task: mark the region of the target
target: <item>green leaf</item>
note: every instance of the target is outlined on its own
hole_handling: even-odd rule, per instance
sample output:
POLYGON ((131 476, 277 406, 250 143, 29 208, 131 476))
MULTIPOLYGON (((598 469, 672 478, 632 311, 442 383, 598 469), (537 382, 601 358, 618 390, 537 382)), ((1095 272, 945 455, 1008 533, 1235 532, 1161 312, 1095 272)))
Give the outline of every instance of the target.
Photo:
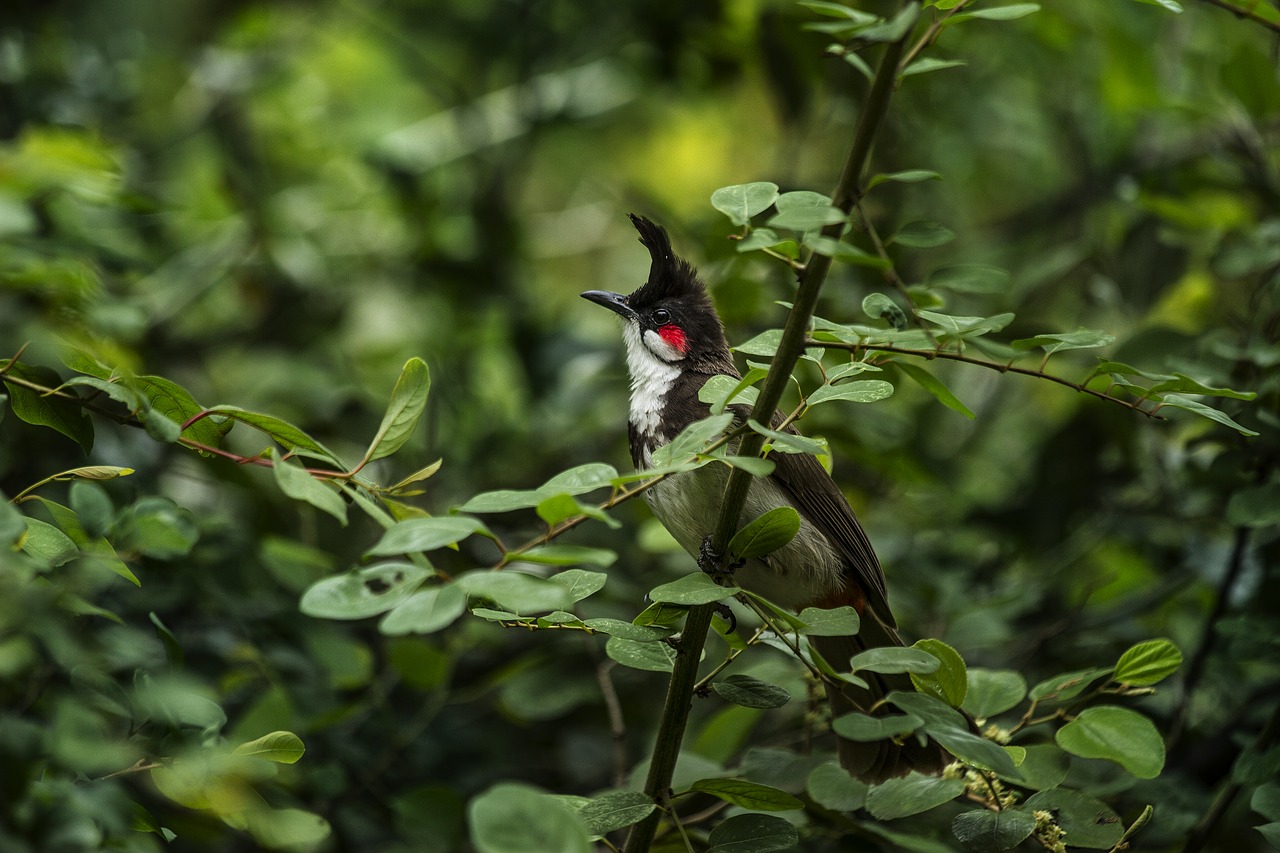
POLYGON ((776 353, 777 349, 781 342, 783 330, 779 329, 771 329, 757 335, 746 342, 733 347, 734 351, 742 354, 766 357, 773 357, 776 353))
POLYGON ((906 673, 929 674, 937 671, 942 664, 935 655, 917 648, 891 647, 874 647, 853 656, 849 664, 851 673, 864 670, 881 673, 906 673))
POLYGON ((200 531, 192 513, 165 497, 153 496, 143 498, 121 511, 114 526, 116 546, 122 551, 134 550, 153 558, 167 560, 186 556, 199 539, 200 531))
POLYGON ((1209 396, 1214 396, 1249 401, 1256 399, 1257 392, 1243 392, 1228 388, 1209 386, 1183 373, 1176 373, 1169 377, 1159 377, 1162 379, 1151 387, 1151 391, 1162 394, 1170 392, 1177 392, 1209 396))
POLYGON ((557 798, 527 785, 511 783, 499 783, 472 799, 468 806, 467 816, 471 840, 478 853, 528 853, 532 851, 556 851, 560 853, 590 853, 590 843, 587 829, 572 809, 557 798))
POLYGON ((9 381, 8 377, 23 379, 53 389, 62 384, 59 375, 51 368, 29 365, 18 362, 9 362, 4 384, 8 389, 10 407, 19 419, 31 425, 49 427, 78 443, 87 454, 92 449, 94 436, 92 422, 77 402, 60 397, 43 394, 9 381))
POLYGON ((306 590, 300 601, 300 612, 313 617, 346 620, 367 618, 388 611, 406 600, 429 575, 427 570, 406 562, 388 562, 348 572, 342 575, 323 579, 306 590))
MULTIPOLYGON (((34 498, 39 501, 51 515, 55 523, 80 551, 79 556, 95 560, 110 570, 136 586, 141 586, 141 582, 129 567, 122 562, 113 545, 101 535, 92 535, 85 530, 77 513, 67 507, 42 497, 34 498)), ((161 499, 154 504, 167 508, 174 506, 165 499, 161 499)), ((176 543, 178 552, 185 553, 184 545, 180 541, 176 543)), ((194 537, 194 531, 183 531, 177 539, 189 532, 194 537)), ((178 520, 179 527, 186 519, 178 520)), ((58 475, 58 479, 67 479, 62 475, 58 475)), ((146 547, 151 548, 153 543, 149 543, 146 547)), ((125 535, 121 533, 120 538, 124 539, 125 535)))
POLYGON ((754 420, 748 420, 748 427, 754 431, 769 438, 772 449, 784 453, 806 453, 811 455, 822 456, 829 452, 828 444, 824 441, 805 437, 801 435, 774 430, 762 426, 754 420))
POLYGON ((767 511, 754 519, 740 529, 729 542, 728 551, 734 558, 744 560, 763 557, 774 552, 791 542, 800 530, 801 520, 798 512, 790 506, 782 506, 767 511))
POLYGON ((817 254, 826 256, 845 263, 877 269, 887 269, 892 265, 891 261, 874 254, 862 250, 846 242, 815 233, 810 235, 803 243, 817 254))
POLYGON ((21 541, 22 550, 45 565, 56 567, 63 565, 79 556, 79 549, 70 538, 55 526, 34 518, 25 517, 26 532, 21 541))
POLYGON ((400 636, 408 634, 430 634, 449 626, 466 611, 467 598, 465 592, 455 583, 421 588, 387 613, 378 625, 382 634, 390 636, 400 636))
POLYGON ((880 820, 892 820, 924 812, 951 801, 965 792, 966 784, 962 779, 947 779, 924 775, 913 771, 908 776, 890 779, 869 789, 865 805, 870 814, 880 820))
POLYGON ((1183 6, 1176 0, 1137 0, 1138 2, 1146 4, 1159 6, 1176 14, 1183 13, 1183 6))
POLYGON ((1061 727, 1055 734, 1055 740, 1066 752, 1085 758, 1100 758, 1114 761, 1139 778, 1150 779, 1157 777, 1164 766, 1165 750, 1162 736, 1148 717, 1127 708, 1106 705, 1087 708, 1074 720, 1061 727))
POLYGON ((281 764, 294 764, 305 754, 305 747, 301 739, 294 733, 287 731, 275 731, 254 740, 243 743, 234 748, 233 754, 258 758, 281 764))
POLYGON ((932 655, 939 660, 940 666, 932 673, 918 673, 909 671, 911 681, 918 691, 935 697, 954 707, 961 707, 966 697, 968 686, 966 666, 960 654, 952 647, 938 639, 922 639, 913 644, 912 648, 919 649, 932 655))
POLYGON ((579 809, 577 814, 586 826, 588 832, 595 836, 601 836, 640 822, 658 807, 647 795, 638 791, 611 791, 597 795, 579 809))
POLYGON ((11 548, 27 533, 26 517, 13 506, 3 492, 0 492, 0 548, 11 548))
POLYGON ((254 428, 270 437, 286 449, 294 453, 320 459, 342 467, 341 461, 336 455, 296 426, 275 416, 253 412, 229 405, 219 405, 208 410, 214 414, 221 415, 254 428))
POLYGON ((1126 650, 1116 663, 1113 679, 1118 682, 1135 686, 1146 686, 1156 684, 1175 672, 1181 664, 1183 659, 1181 652, 1169 639, 1160 638, 1139 643, 1126 650))
POLYGON ((1280 821, 1280 784, 1270 783, 1258 787, 1254 792, 1250 801, 1250 806, 1252 810, 1272 821, 1280 821))
POLYGON ((618 663, 633 669, 658 672, 670 672, 674 664, 675 651, 667 643, 635 641, 618 636, 611 636, 606 644, 605 650, 608 657, 618 663))
POLYGON ((766 477, 772 474, 776 464, 771 460, 753 456, 716 456, 715 460, 736 468, 740 468, 757 477, 766 477))
POLYGON ((845 739, 858 742, 870 742, 898 737, 915 731, 922 726, 924 721, 920 718, 910 714, 882 716, 871 716, 856 712, 842 715, 832 720, 832 727, 836 734, 845 739))
POLYGON ((736 384, 732 377, 720 374, 714 375, 707 380, 699 391, 699 400, 710 405, 712 414, 722 414, 729 404, 753 405, 758 394, 758 390, 750 386, 767 376, 767 370, 760 368, 750 368, 736 384))
POLYGON ((915 61, 902 71, 900 76, 904 78, 909 76, 957 67, 967 66, 967 62, 960 60, 943 60, 929 57, 925 57, 915 61))
POLYGON ((884 319, 896 330, 905 329, 908 323, 907 314, 891 298, 884 294, 877 292, 873 292, 865 296, 861 304, 863 312, 873 319, 884 319))
POLYGON ((385 531, 379 541, 364 554, 366 558, 378 556, 392 556, 432 550, 452 545, 483 529, 484 525, 480 520, 467 516, 454 515, 419 518, 412 518, 397 522, 385 531))
POLYGON ((1234 526, 1251 527, 1263 527, 1280 524, 1280 483, 1270 483, 1259 486, 1245 488, 1232 495, 1227 505, 1226 514, 1227 521, 1234 526))
POLYGON ((550 577, 551 581, 563 586, 568 590, 571 601, 576 603, 588 597, 603 588, 608 577, 605 573, 595 572, 579 569, 568 569, 550 577))
POLYGON ((921 10, 920 4, 912 3, 902 7, 892 19, 883 23, 859 31, 857 35, 862 40, 874 42, 896 42, 904 39, 911 30, 918 18, 921 10))
POLYGON ((940 700, 925 694, 894 691, 886 699, 901 710, 924 720, 923 729, 949 752, 969 764, 994 771, 1008 777, 1017 778, 1018 772, 1011 755, 994 742, 973 734, 969 730, 967 720, 958 712, 940 700))
POLYGON ((790 694, 782 687, 768 683, 748 675, 736 674, 713 683, 712 687, 715 692, 728 701, 747 708, 768 709, 782 707, 790 701, 790 694))
POLYGON ((1124 825, 1114 810, 1103 802, 1078 791, 1060 788, 1038 792, 1027 799, 1022 808, 1030 812, 1044 810, 1053 812, 1056 821, 1066 832, 1070 847, 1076 847, 1109 850, 1120 841, 1124 831, 1124 825))
POLYGON ((917 365, 906 361, 894 361, 895 366, 932 395, 936 399, 946 407, 963 415, 971 420, 976 418, 975 414, 961 401, 933 374, 917 365))
POLYGON ((944 19, 941 26, 945 27, 971 18, 995 21, 1005 21, 1014 20, 1039 11, 1041 7, 1036 3, 1020 3, 1006 6, 983 8, 955 15, 948 19, 944 19))
POLYGON ((715 415, 693 422, 667 444, 657 449, 653 454, 652 462, 654 468, 659 468, 670 462, 677 462, 702 451, 708 443, 716 439, 732 424, 734 417, 732 413, 726 412, 719 415, 715 415))
POLYGON ((1004 313, 988 317, 973 317, 949 315, 920 309, 916 315, 944 329, 946 333, 966 338, 979 336, 994 331, 999 331, 1016 317, 1011 313, 1004 313))
POLYGON ((598 617, 585 620, 584 624, 591 629, 605 634, 639 642, 655 642, 669 637, 673 632, 671 628, 656 627, 649 625, 640 625, 606 617, 598 617))
POLYGON ((499 513, 534 507, 544 500, 545 496, 536 490, 499 490, 477 494, 458 508, 461 512, 478 513, 499 513))
POLYGON ((590 565, 605 569, 616 561, 618 555, 612 550, 582 546, 552 544, 538 547, 512 555, 512 561, 557 566, 590 565))
POLYGON ((331 828, 327 821, 319 815, 299 809, 291 808, 276 809, 270 808, 254 808, 240 814, 245 823, 245 827, 260 846, 271 849, 313 849, 330 834, 331 828))
POLYGON ((732 597, 740 591, 737 587, 717 585, 706 573, 694 572, 671 582, 656 587, 649 593, 649 599, 655 603, 667 603, 691 606, 711 603, 732 597))
POLYGON ((976 719, 984 720, 995 716, 1011 709, 1020 703, 1027 695, 1027 684, 1021 673, 1013 670, 995 670, 979 668, 970 668, 967 673, 968 689, 964 700, 960 707, 976 719))
POLYGON ((991 811, 982 809, 963 812, 955 817, 952 823, 952 830, 958 840, 968 849, 985 853, 1008 850, 1018 845, 1034 831, 1037 822, 1031 812, 1016 808, 1009 808, 998 811, 991 811))
POLYGON ((567 588, 550 580, 521 572, 507 569, 503 570, 481 570, 468 572, 458 577, 455 582, 468 596, 486 599, 494 602, 501 608, 523 615, 547 612, 569 608, 573 603, 567 588))
POLYGON ((556 474, 536 490, 546 496, 560 494, 579 495, 610 486, 613 480, 618 477, 618 472, 613 466, 599 462, 583 464, 556 474))
POLYGON ((1042 334, 1031 338, 1015 340, 1010 345, 1016 350, 1023 351, 1042 347, 1048 355, 1060 351, 1108 346, 1115 341, 1115 336, 1101 331, 1081 329, 1075 332, 1065 333, 1042 334))
POLYGON ((1018 785, 1035 790, 1045 790, 1058 787, 1065 779, 1068 771, 1069 757, 1060 747, 1053 743, 1031 744, 1026 747, 1023 760, 1018 766, 1019 779, 1014 780, 1018 785))
POLYGON ((932 248, 946 244, 955 238, 955 232, 945 226, 933 221, 915 221, 905 225, 885 242, 889 244, 896 243, 900 245, 912 248, 932 248))
MULTIPOLYGON (((161 376, 138 376, 129 381, 147 401, 147 412, 156 413, 180 426, 205 410, 184 388, 161 376)), ((212 447, 217 447, 232 426, 232 421, 219 418, 204 417, 181 432, 181 437, 212 447)), ((159 432, 160 428, 153 424, 148 416, 146 423, 149 433, 159 432)))
POLYGON ((427 366, 421 358, 413 357, 406 362, 394 388, 382 421, 364 456, 365 461, 372 461, 389 456, 402 448, 414 431, 425 407, 430 386, 430 378, 427 366))
POLYGON ((166 658, 170 667, 176 671, 182 668, 184 660, 184 654, 181 646, 176 637, 155 612, 149 612, 148 616, 154 627, 158 638, 165 649, 166 658))
POLYGON ((743 253, 768 249, 794 259, 799 255, 798 246, 794 239, 780 237, 772 228, 755 228, 749 236, 737 242, 736 249, 737 253, 743 253))
POLYGON ((788 821, 772 815, 752 814, 740 814, 723 820, 713 828, 708 837, 710 845, 706 853, 771 853, 793 849, 799 842, 798 830, 788 821))
POLYGON ((1160 401, 1160 407, 1169 406, 1185 410, 1227 426, 1246 436, 1256 436, 1260 434, 1241 425, 1221 411, 1184 396, 1176 394, 1166 394, 1160 401))
POLYGON ((280 457, 273 447, 269 452, 273 463, 272 469, 275 481, 283 493, 293 499, 302 501, 333 516, 345 527, 347 520, 347 506, 340 493, 306 472, 302 466, 280 457))
POLYGON ((825 385, 815 390, 807 399, 807 404, 811 407, 824 402, 839 400, 863 403, 874 402, 885 399, 892 395, 894 389, 890 383, 883 380, 856 380, 836 385, 825 385))
POLYGON ((872 177, 868 183, 868 189, 887 182, 914 183, 931 180, 941 180, 942 176, 939 173, 927 170, 907 170, 898 172, 878 174, 872 177))
POLYGON ((977 264, 962 264, 943 267, 933 271, 928 277, 925 285, 929 287, 946 289, 958 293, 989 294, 1003 293, 1008 289, 1009 273, 1001 268, 977 264))
POLYGON ((407 476, 388 489, 390 493, 397 494, 405 492, 410 486, 430 478, 442 467, 442 459, 438 459, 426 467, 422 468, 407 476))
POLYGON ((836 2, 827 2, 827 0, 798 0, 800 5, 821 15, 837 18, 843 18, 856 23, 867 24, 874 22, 879 19, 875 16, 836 2))
POLYGON ((822 764, 812 770, 806 781, 806 792, 815 803, 823 808, 840 812, 850 812, 864 807, 869 789, 868 785, 854 778, 835 761, 822 764))
POLYGON ((765 785, 745 780, 718 778, 697 780, 690 787, 691 791, 706 793, 738 806, 755 811, 779 811, 798 810, 804 807, 803 802, 787 792, 765 785))
POLYGON ((769 182, 757 182, 730 186, 715 190, 711 197, 711 205, 717 210, 725 214, 735 226, 747 226, 750 222, 751 218, 773 205, 779 197, 779 189, 777 185, 769 182))
POLYGON ((795 231, 806 231, 819 229, 827 225, 845 221, 847 217, 844 212, 832 206, 830 198, 815 192, 807 191, 796 191, 782 194, 776 199, 775 203, 778 213, 768 221, 768 226, 772 228, 783 228, 795 231))
POLYGON ((798 633, 808 636, 851 636, 858 633, 860 626, 860 619, 856 610, 851 606, 846 605, 828 609, 807 606, 797 615, 802 626, 797 628, 798 633))
POLYGON ((1031 689, 1029 695, 1032 700, 1061 702, 1074 698, 1099 678, 1112 672, 1112 668, 1091 668, 1062 674, 1040 682, 1031 689))

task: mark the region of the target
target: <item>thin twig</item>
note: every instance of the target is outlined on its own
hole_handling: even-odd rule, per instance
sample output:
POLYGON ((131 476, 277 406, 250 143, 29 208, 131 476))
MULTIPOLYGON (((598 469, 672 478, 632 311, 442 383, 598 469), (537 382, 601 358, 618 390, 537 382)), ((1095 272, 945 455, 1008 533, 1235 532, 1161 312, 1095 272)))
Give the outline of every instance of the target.
POLYGON ((947 20, 964 9, 972 0, 961 0, 955 5, 934 21, 917 42, 906 53, 899 65, 898 71, 899 75, 912 64, 921 52, 936 40, 947 20))
POLYGON ((884 344, 834 342, 807 340, 805 346, 856 352, 867 350, 918 357, 929 360, 938 359, 949 360, 989 369, 1004 373, 1012 373, 1046 380, 1121 406, 1156 420, 1166 420, 1163 416, 1154 411, 1142 407, 1141 401, 1129 401, 1071 380, 1035 369, 1018 367, 1007 363, 998 363, 971 357, 961 353, 942 350, 924 350, 905 348, 884 344))
POLYGON ((1201 1, 1229 12, 1239 19, 1246 19, 1274 32, 1280 33, 1280 23, 1263 18, 1251 10, 1245 9, 1223 0, 1203 0, 1201 1))

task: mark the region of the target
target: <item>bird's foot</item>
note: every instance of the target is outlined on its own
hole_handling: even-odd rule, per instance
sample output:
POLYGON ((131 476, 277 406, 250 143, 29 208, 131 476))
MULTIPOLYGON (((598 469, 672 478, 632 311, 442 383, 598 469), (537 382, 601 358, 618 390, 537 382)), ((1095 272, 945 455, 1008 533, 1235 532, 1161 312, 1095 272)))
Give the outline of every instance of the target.
POLYGON ((710 534, 702 540, 697 559, 698 566, 703 572, 711 577, 713 581, 719 585, 731 585, 735 571, 743 565, 745 561, 740 560, 729 564, 725 564, 723 555, 714 547, 710 534))
POLYGON ((737 628, 737 623, 736 616, 728 604, 721 602, 714 603, 714 613, 727 623, 726 634, 730 634, 735 632, 737 628))

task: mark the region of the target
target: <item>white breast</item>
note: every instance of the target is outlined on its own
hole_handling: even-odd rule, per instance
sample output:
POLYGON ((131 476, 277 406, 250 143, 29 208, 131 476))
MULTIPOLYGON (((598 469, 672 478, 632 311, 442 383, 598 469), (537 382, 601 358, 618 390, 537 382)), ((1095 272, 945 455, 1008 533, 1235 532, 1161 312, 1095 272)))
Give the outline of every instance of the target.
MULTIPOLYGON (((655 435, 661 422, 661 414, 666 395, 680 374, 679 367, 660 358, 652 352, 643 339, 638 324, 631 322, 624 326, 623 334, 632 389, 629 419, 631 423, 642 435, 655 435)), ((650 332, 645 333, 657 337, 656 333, 650 332)))

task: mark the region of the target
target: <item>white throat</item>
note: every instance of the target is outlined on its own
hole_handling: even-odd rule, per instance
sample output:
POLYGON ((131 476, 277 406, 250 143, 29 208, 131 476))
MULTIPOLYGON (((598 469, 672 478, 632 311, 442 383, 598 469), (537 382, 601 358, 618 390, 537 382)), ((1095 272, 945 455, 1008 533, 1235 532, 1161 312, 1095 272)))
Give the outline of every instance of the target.
MULTIPOLYGON (((658 356, 647 346, 637 322, 628 322, 624 325, 623 334, 632 389, 629 418, 630 422, 639 433, 661 440, 661 436, 657 435, 666 395, 680 374, 680 368, 658 356)), ((645 336, 651 336, 665 348, 671 349, 656 333, 649 331, 645 336)))

